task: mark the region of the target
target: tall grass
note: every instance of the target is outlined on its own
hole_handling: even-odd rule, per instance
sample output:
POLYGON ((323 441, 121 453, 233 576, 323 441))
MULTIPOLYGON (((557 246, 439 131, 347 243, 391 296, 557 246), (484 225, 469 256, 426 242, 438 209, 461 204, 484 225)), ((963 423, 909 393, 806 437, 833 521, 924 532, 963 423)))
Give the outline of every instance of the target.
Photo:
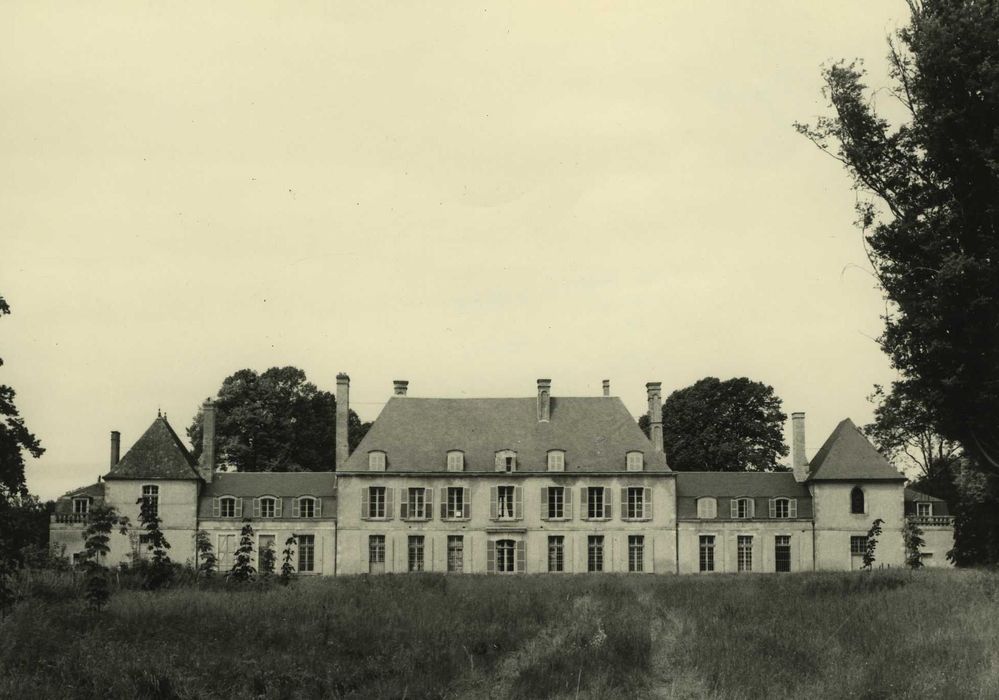
POLYGON ((28 597, 0 626, 0 697, 341 697, 345 698, 642 697, 709 698, 808 697, 902 698, 906 697, 999 698, 999 574, 970 571, 907 572, 693 577, 614 576, 500 577, 420 575, 298 580, 292 587, 178 588, 154 593, 137 590, 120 591, 101 615, 89 611, 77 600, 53 594, 54 582, 44 584, 50 595, 28 597))

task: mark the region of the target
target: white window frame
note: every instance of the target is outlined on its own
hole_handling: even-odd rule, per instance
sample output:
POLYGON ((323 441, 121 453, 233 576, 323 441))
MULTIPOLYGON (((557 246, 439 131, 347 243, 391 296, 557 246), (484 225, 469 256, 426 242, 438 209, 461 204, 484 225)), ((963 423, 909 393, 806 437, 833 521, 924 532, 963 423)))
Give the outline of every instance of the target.
POLYGON ((516 505, 516 495, 517 487, 513 485, 501 484, 496 487, 497 505, 497 520, 517 520, 516 505), (510 497, 504 498, 505 494, 510 497), (508 504, 508 508, 503 507, 508 504))
POLYGON ((159 485, 155 484, 143 484, 141 488, 142 498, 145 499, 149 499, 152 507, 151 509, 154 516, 159 517, 158 509, 159 499, 159 485))
POLYGON ((557 450, 550 450, 547 454, 547 471, 552 472, 565 472, 565 450, 555 449, 557 450))
POLYGON ((730 515, 732 519, 753 519, 755 516, 755 499, 748 497, 737 497, 730 500, 730 515), (745 514, 742 515, 743 505, 745 505, 745 514))
POLYGON ((72 511, 74 515, 86 515, 89 513, 91 500, 89 497, 75 497, 72 499, 73 509, 72 511), (82 503, 83 508, 79 508, 82 503))
POLYGON ((219 496, 219 518, 232 519, 237 517, 237 509, 238 501, 237 497, 230 495, 219 496), (227 504, 231 504, 231 513, 227 514, 225 511, 225 507, 227 504))
POLYGON ((387 456, 385 452, 380 450, 373 450, 368 453, 368 470, 373 471, 382 472, 386 471, 387 465, 387 456))
POLYGON ((277 517, 278 509, 278 499, 274 496, 267 495, 261 497, 258 499, 259 507, 259 513, 258 517, 265 519, 272 519, 277 517), (265 506, 268 502, 271 507, 270 515, 265 513, 265 506))
POLYGON ((640 472, 644 471, 644 453, 640 451, 630 451, 626 453, 626 471, 631 472, 640 472))
POLYGON ((753 534, 738 533, 736 536, 737 572, 742 573, 753 571, 753 561, 754 539, 753 534), (748 547, 744 545, 748 539, 748 547))
POLYGON ((932 502, 921 501, 915 503, 916 507, 916 515, 919 517, 932 517, 933 513, 933 506, 932 502), (926 512, 920 512, 925 506, 926 512))
POLYGON ((697 517, 700 519, 717 519, 717 498, 706 496, 697 499, 697 517))
POLYGON ((390 518, 390 511, 389 498, 390 490, 388 486, 368 486, 368 519, 373 520, 386 520, 390 518), (380 498, 381 514, 376 514, 374 506, 375 500, 372 495, 374 489, 379 489, 380 498))
POLYGON ((450 450, 447 454, 446 468, 448 472, 464 472, 464 452, 460 450, 450 450))
POLYGON ((293 517, 305 519, 313 519, 321 517, 321 502, 319 498, 311 495, 302 495, 297 497, 294 502, 293 517), (312 507, 312 513, 309 515, 303 515, 303 506, 308 501, 312 507))
POLYGON ((797 519, 797 499, 788 497, 776 497, 769 500, 769 514, 772 519, 797 519), (781 515, 779 511, 781 503, 785 504, 785 514, 781 515))

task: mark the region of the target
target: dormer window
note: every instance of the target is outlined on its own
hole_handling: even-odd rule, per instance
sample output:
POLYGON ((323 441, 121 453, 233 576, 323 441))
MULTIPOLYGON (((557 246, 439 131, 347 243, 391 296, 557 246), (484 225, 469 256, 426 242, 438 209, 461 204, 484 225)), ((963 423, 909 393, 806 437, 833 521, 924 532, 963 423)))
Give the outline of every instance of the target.
POLYGON ((551 472, 563 472, 565 469, 565 452, 562 450, 550 450, 547 455, 547 470, 551 472))
POLYGON ((452 450, 447 453, 447 472, 460 472, 464 471, 464 453, 459 450, 452 450))
POLYGON ((797 499, 779 497, 770 500, 770 517, 778 519, 797 518, 797 499))
POLYGON ((503 450, 496 453, 495 471, 508 472, 515 472, 517 468, 516 457, 516 452, 512 450, 503 450))
POLYGON ((917 516, 924 517, 930 517, 934 514, 932 513, 933 508, 932 503, 928 502, 916 502, 916 512, 917 516))
POLYGON ((86 497, 78 497, 73 499, 73 513, 76 515, 84 515, 88 514, 90 505, 90 498, 86 497))
POLYGON ((754 501, 750 498, 738 498, 730 500, 731 513, 730 514, 732 519, 747 519, 755 517, 754 508, 754 501))
POLYGON ((275 518, 281 516, 281 501, 275 497, 271 496, 264 496, 254 500, 254 517, 265 518, 275 518))
POLYGON ((225 518, 236 518, 236 508, 237 498, 227 496, 219 498, 220 512, 220 517, 225 518))
POLYGON ((293 503, 293 517, 300 518, 316 518, 321 517, 321 500, 312 496, 299 496, 293 503))
POLYGON ((382 451, 371 451, 369 454, 369 471, 386 471, 386 453, 382 451))
POLYGON ((626 467, 628 472, 640 472, 644 470, 644 454, 639 451, 632 451, 627 453, 626 458, 626 467))
POLYGON ((697 500, 697 517, 703 519, 713 519, 717 517, 717 502, 715 498, 711 497, 702 497, 697 500))

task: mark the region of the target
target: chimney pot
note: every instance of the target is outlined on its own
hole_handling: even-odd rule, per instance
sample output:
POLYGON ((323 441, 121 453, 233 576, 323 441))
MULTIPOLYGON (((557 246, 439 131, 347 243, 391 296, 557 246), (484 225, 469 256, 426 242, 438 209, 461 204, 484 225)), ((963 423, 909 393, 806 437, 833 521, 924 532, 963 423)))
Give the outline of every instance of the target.
POLYGON ((335 469, 342 468, 349 456, 348 428, 349 404, 349 391, 350 379, 347 374, 342 372, 337 375, 335 430, 336 434, 335 441, 335 469))
POLYGON ((551 379, 537 379, 538 395, 538 422, 548 422, 550 419, 551 403, 550 389, 551 391, 551 379))
POLYGON ((792 417, 792 468, 795 478, 799 482, 804 482, 808 476, 808 463, 805 448, 805 412, 793 412, 792 417))
POLYGON ((394 386, 394 395, 399 396, 406 396, 407 394, 409 381, 405 380, 394 380, 393 384, 394 386))
POLYGON ((120 431, 111 431, 110 438, 110 466, 112 469, 117 465, 120 460, 120 431))
POLYGON ((648 399, 650 426, 650 439, 653 445, 653 451, 660 453, 664 453, 664 445, 662 419, 661 388, 661 382, 650 382, 646 384, 648 399))
POLYGON ((603 391, 603 396, 608 397, 610 396, 610 379, 604 379, 602 383, 603 391))

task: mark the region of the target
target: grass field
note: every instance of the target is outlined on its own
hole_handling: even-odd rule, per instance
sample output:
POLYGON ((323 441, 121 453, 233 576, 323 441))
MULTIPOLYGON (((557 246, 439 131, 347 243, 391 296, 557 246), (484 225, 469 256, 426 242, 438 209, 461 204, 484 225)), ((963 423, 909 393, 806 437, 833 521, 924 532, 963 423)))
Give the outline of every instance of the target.
POLYGON ((120 591, 102 614, 87 611, 81 602, 66 596, 69 581, 35 580, 33 597, 20 603, 0 625, 0 697, 208 697, 571 698, 650 697, 673 698, 999 698, 999 573, 979 571, 876 572, 872 573, 687 577, 665 576, 484 577, 396 576, 298 580, 291 587, 183 588, 158 592, 120 591))

